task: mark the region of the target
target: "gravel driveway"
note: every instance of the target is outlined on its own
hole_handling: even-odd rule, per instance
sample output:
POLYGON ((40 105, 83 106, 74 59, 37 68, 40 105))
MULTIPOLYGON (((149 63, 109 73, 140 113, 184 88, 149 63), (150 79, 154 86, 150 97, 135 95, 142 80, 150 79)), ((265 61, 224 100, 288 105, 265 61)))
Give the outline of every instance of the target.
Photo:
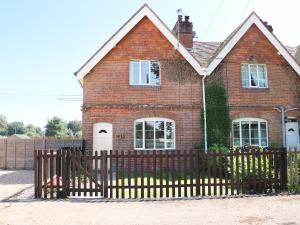
POLYGON ((4 197, 5 201, 0 202, 0 225, 16 225, 20 224, 33 225, 41 224, 44 225, 66 224, 79 225, 102 225, 149 225, 160 224, 164 225, 169 224, 175 225, 214 224, 247 224, 251 225, 262 224, 300 225, 300 195, 267 196, 261 197, 247 197, 216 199, 180 200, 156 201, 134 201, 110 202, 76 199, 46 201, 29 199, 24 200, 13 197, 9 198, 17 192, 23 190, 32 192, 31 184, 33 175, 31 171, 0 171, 0 195, 4 197))

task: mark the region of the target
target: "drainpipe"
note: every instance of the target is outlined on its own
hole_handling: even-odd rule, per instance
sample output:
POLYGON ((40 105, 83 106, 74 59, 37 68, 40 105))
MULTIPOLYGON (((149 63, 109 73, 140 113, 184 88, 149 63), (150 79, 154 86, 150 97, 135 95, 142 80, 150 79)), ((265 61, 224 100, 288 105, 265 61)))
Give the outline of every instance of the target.
POLYGON ((203 106, 204 122, 204 135, 205 149, 205 153, 206 153, 208 148, 207 145, 207 128, 206 113, 206 104, 205 89, 205 78, 208 76, 205 74, 202 79, 202 86, 203 102, 203 106))
POLYGON ((282 136, 283 142, 282 140, 283 146, 284 147, 286 147, 286 135, 285 120, 285 107, 281 106, 280 108, 281 114, 282 132, 282 136))
POLYGON ((293 108, 287 109, 289 108, 282 106, 280 106, 275 108, 277 111, 281 113, 281 121, 282 129, 281 127, 282 131, 282 143, 284 148, 288 147, 286 145, 286 135, 285 118, 285 113, 289 111, 299 110, 297 109, 299 108, 293 108))

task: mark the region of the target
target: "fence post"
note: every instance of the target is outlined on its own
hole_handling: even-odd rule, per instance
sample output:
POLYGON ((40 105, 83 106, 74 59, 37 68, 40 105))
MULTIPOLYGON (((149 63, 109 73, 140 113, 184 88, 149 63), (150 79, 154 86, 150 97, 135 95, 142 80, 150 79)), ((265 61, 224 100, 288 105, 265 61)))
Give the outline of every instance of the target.
POLYGON ((280 176, 282 177, 282 181, 281 188, 282 190, 286 190, 287 188, 288 176, 287 172, 288 174, 287 163, 287 150, 288 149, 285 148, 281 149, 281 161, 282 165, 281 172, 280 176))
POLYGON ((102 171, 103 185, 103 194, 104 196, 102 197, 107 198, 108 196, 108 188, 107 171, 108 171, 107 168, 107 151, 102 151, 102 164, 101 162, 102 166, 102 170, 101 173, 102 171))
POLYGON ((62 160, 61 167, 62 171, 61 169, 62 177, 62 192, 63 196, 61 197, 66 198, 67 196, 67 189, 66 191, 67 181, 68 181, 66 175, 67 174, 66 169, 66 152, 67 151, 63 150, 60 152, 62 153, 61 156, 62 160))
POLYGON ((7 169, 7 139, 5 139, 4 142, 4 169, 7 169))
POLYGON ((37 179, 38 175, 37 177, 38 172, 37 167, 37 150, 34 150, 34 197, 36 198, 38 197, 38 193, 37 190, 38 186, 37 183, 38 185, 37 179))
POLYGON ((36 197, 41 198, 42 196, 42 165, 43 161, 42 160, 42 150, 36 151, 38 152, 37 159, 38 157, 38 162, 36 163, 38 163, 37 167, 38 173, 37 182, 38 182, 37 186, 37 190, 38 196, 36 197))

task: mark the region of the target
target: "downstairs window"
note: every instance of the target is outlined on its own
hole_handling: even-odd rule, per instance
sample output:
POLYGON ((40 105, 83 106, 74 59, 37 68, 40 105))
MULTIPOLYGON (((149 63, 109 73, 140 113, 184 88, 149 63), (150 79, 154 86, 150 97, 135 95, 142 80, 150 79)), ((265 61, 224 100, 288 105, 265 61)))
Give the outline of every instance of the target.
POLYGON ((143 150, 144 149, 148 150, 159 149, 175 149, 175 123, 173 120, 162 118, 142 118, 144 119, 139 119, 134 122, 134 145, 135 149, 143 150))
POLYGON ((232 125, 233 135, 233 146, 237 146, 241 147, 248 146, 256 146, 267 147, 268 145, 267 123, 267 121, 262 119, 252 118, 242 118, 240 119, 234 120, 232 125))

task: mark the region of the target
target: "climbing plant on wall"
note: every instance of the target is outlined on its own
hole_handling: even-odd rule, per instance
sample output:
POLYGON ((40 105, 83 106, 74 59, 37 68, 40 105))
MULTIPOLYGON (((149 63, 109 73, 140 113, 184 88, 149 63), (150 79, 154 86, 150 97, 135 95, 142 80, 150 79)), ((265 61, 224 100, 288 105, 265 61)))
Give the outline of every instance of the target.
MULTIPOLYGON (((229 138, 231 129, 231 122, 229 112, 228 99, 226 91, 224 85, 222 81, 213 81, 206 84, 206 106, 207 128, 207 139, 208 147, 215 145, 229 146, 230 144, 229 138)), ((201 120, 202 128, 204 128, 203 108, 202 113, 201 120)))

